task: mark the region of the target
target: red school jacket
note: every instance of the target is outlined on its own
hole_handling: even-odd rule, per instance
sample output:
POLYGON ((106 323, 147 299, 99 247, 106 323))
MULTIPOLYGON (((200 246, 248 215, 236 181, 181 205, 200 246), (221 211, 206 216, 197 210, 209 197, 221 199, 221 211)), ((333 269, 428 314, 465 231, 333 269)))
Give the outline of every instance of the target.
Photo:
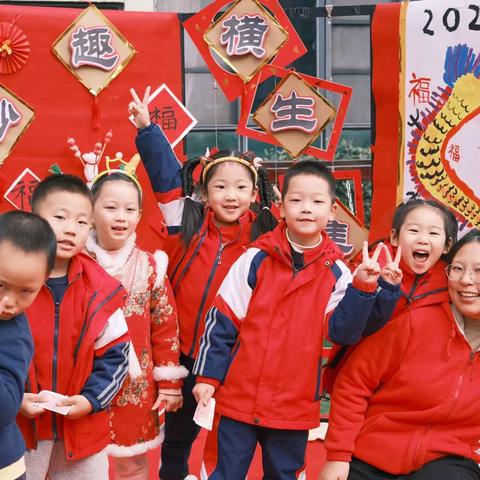
MULTIPOLYGON (((68 274, 68 285, 61 303, 57 307, 50 289, 44 285, 27 313, 35 346, 34 356, 30 369, 26 391, 35 393, 41 390, 53 390, 71 396, 79 393, 92 372, 92 367, 95 356, 102 353, 94 350, 95 341, 105 329, 110 316, 124 305, 126 295, 122 285, 103 270, 93 259, 83 254, 79 254, 71 259, 68 274), (55 309, 59 309, 59 321, 55 322, 55 309)), ((68 460, 77 460, 94 454, 106 447, 110 440, 107 412, 103 410, 75 420, 46 412, 32 420, 18 414, 17 419, 29 449, 35 448, 38 440, 52 440, 55 435, 64 441, 68 460)), ((124 334, 117 342, 129 341, 124 334)), ((113 342, 102 348, 102 352, 113 346, 113 342)))
MULTIPOLYGON (((375 332, 381 328, 392 318, 406 311, 422 306, 439 303, 448 302, 449 298, 445 271, 446 263, 440 259, 426 274, 418 275, 413 272, 401 261, 400 266, 403 276, 400 288, 400 295, 393 310, 392 300, 386 298, 390 292, 385 295, 380 294, 377 298, 378 309, 376 311, 376 319, 373 313, 370 322, 370 330, 364 333, 365 337, 375 332), (382 308, 382 301, 385 308, 382 308)), ((335 380, 339 372, 357 346, 342 346, 334 344, 330 353, 328 362, 324 369, 323 378, 323 386, 328 393, 332 392, 335 380)), ((393 258, 396 251, 389 242, 385 242, 393 258)), ((379 281, 384 288, 390 288, 385 282, 379 281)), ((381 256, 380 263, 384 262, 381 256)))
POLYGON ((246 212, 239 220, 237 225, 225 227, 219 227, 215 224, 213 211, 207 210, 201 227, 186 249, 179 234, 169 235, 165 241, 164 248, 169 257, 168 274, 176 300, 178 315, 180 346, 181 352, 185 355, 193 358, 197 355, 200 339, 204 332, 206 313, 210 307, 223 280, 231 266, 245 250, 250 241, 251 227, 256 217, 254 213, 250 211, 246 212))
POLYGON ((341 327, 348 332, 355 330, 355 324, 362 325, 362 317, 368 315, 376 294, 360 292, 350 284, 351 274, 341 260, 342 254, 324 232, 320 246, 304 252, 304 267, 299 269, 294 266, 284 224, 263 236, 237 260, 227 275, 207 316, 206 329, 193 371, 198 375, 197 382, 207 382, 216 386, 217 411, 221 414, 239 421, 270 428, 303 430, 318 426, 320 411, 320 379, 324 335, 337 331, 341 327))
POLYGON ((394 475, 407 474, 440 457, 452 455, 470 458, 479 463, 480 427, 480 409, 477 402, 480 397, 480 352, 473 352, 452 313, 450 304, 446 302, 416 308, 400 315, 375 334, 365 339, 357 348, 339 374, 333 392, 328 434, 326 439, 327 459, 334 461, 350 461, 353 456, 379 469, 394 475))

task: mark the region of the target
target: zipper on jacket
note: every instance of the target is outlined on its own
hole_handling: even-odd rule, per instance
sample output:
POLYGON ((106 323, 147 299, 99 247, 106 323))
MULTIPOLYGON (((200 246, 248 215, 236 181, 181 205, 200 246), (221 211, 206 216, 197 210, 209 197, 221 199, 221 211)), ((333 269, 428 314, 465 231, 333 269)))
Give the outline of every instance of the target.
POLYGON ((424 443, 427 436, 432 427, 432 424, 428 424, 423 427, 424 431, 421 437, 418 441, 415 451, 415 455, 412 459, 411 470, 416 470, 422 467, 423 466, 418 464, 418 459, 424 443))
POLYGON ((474 368, 475 352, 472 350, 470 353, 470 381, 472 381, 474 376, 474 368))
POLYGON ((421 275, 416 275, 413 283, 411 288, 406 297, 407 303, 411 303, 411 302, 413 299, 413 295, 417 287, 421 277, 421 275))
MULTIPOLYGON (((52 367, 52 391, 56 392, 57 386, 57 378, 58 342, 59 320, 59 302, 55 301, 55 306, 54 337, 52 367)), ((56 415, 53 411, 52 416, 52 427, 54 441, 58 438, 58 434, 56 420, 56 415)))
POLYGON ((222 236, 220 231, 219 245, 213 266, 207 280, 205 288, 202 295, 201 301, 199 306, 195 323, 193 340, 188 356, 192 358, 197 340, 199 324, 202 316, 202 312, 204 308, 210 287, 214 277, 216 271, 219 264, 221 264, 221 255, 224 249, 228 244, 222 246, 222 236))
POLYGON ((172 289, 175 296, 180 285, 181 281, 189 269, 198 254, 199 251, 204 242, 207 233, 207 229, 205 229, 196 246, 192 255, 184 267, 179 274, 177 280, 175 280, 175 276, 179 267, 181 263, 185 257, 186 253, 185 253, 176 266, 171 278, 172 289))
MULTIPOLYGON (((46 287, 50 293, 54 302, 55 307, 54 314, 54 335, 53 348, 52 371, 52 391, 56 392, 57 384, 57 378, 58 344, 58 340, 60 313, 60 305, 63 299, 68 288, 75 282, 79 275, 68 284, 65 288, 61 298, 58 303, 53 292, 49 286, 45 284, 46 287)), ((52 411, 52 429, 54 441, 58 438, 58 433, 56 419, 56 414, 52 411)))

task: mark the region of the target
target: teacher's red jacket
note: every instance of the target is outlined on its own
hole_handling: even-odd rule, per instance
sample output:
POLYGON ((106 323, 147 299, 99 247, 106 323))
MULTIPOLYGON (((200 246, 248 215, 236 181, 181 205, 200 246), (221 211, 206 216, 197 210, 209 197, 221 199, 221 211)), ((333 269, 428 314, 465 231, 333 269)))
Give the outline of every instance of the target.
POLYGON ((406 312, 387 324, 384 328, 361 343, 341 371, 334 386, 328 434, 326 440, 327 460, 350 461, 353 456, 379 469, 395 475, 406 474, 420 468, 426 463, 443 456, 453 455, 480 460, 480 354, 472 350, 454 316, 448 303, 427 305, 406 312))

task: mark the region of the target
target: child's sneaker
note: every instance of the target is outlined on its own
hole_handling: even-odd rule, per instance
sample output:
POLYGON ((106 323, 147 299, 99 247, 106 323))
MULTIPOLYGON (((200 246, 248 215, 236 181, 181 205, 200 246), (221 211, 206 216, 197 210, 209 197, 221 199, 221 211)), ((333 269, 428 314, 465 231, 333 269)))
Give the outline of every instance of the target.
POLYGON ((194 475, 189 474, 184 480, 198 480, 198 478, 194 475))

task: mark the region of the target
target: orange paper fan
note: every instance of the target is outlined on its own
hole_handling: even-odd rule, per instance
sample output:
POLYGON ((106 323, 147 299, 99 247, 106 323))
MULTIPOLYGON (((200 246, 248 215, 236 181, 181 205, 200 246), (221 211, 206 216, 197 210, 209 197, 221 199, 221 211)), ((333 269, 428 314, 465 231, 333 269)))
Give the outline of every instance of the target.
POLYGON ((4 22, 0 22, 0 74, 11 74, 21 69, 28 59, 30 51, 30 43, 27 37, 23 31, 13 23, 4 22))

